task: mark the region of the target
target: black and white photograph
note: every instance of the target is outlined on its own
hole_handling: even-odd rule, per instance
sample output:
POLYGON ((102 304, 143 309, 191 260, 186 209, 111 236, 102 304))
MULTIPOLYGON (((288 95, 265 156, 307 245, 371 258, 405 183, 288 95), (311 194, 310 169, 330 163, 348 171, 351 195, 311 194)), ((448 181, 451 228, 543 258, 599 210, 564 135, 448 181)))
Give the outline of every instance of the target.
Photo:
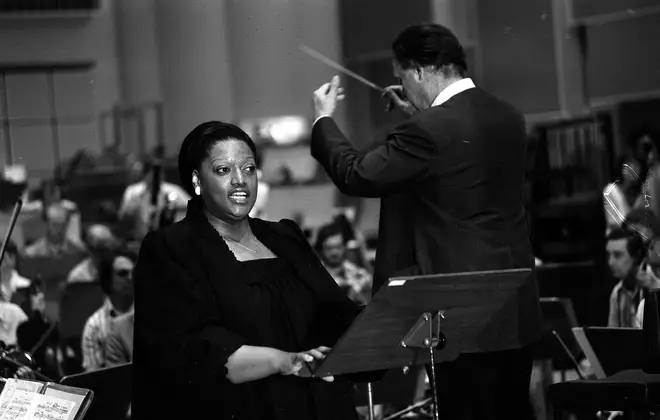
POLYGON ((660 0, 0 0, 0 420, 660 420, 660 0))

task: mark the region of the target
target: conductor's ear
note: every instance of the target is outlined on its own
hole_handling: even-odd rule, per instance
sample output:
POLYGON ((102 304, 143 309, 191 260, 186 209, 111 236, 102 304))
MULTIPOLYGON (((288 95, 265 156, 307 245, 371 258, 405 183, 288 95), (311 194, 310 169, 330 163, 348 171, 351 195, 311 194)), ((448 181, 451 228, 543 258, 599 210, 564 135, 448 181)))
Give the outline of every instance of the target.
POLYGON ((421 82, 422 81, 425 70, 422 66, 416 65, 415 64, 412 68, 413 72, 414 72, 414 76, 417 82, 421 82))

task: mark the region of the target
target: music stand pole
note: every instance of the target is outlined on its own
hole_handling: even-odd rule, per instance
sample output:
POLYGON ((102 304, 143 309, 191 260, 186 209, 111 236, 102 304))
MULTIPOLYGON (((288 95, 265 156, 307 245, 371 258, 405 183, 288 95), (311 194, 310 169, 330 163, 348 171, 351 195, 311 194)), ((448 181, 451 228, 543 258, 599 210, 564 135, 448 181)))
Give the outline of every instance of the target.
POLYGON ((373 396, 372 383, 370 382, 368 383, 367 384, 368 404, 369 416, 369 420, 374 420, 375 418, 375 413, 374 409, 373 396))
POLYGON ((446 339, 444 335, 441 331, 441 319, 444 319, 444 311, 439 311, 434 315, 429 312, 424 312, 418 320, 400 342, 401 347, 408 348, 415 348, 428 349, 430 358, 431 370, 431 377, 430 379, 432 392, 433 410, 434 420, 439 420, 438 400, 435 367, 435 351, 436 347, 441 349, 446 346, 446 339))
POLYGON ((432 387, 433 407, 434 419, 439 420, 438 405, 437 390, 437 386, 435 370, 434 345, 429 345, 430 360, 432 377, 432 387))

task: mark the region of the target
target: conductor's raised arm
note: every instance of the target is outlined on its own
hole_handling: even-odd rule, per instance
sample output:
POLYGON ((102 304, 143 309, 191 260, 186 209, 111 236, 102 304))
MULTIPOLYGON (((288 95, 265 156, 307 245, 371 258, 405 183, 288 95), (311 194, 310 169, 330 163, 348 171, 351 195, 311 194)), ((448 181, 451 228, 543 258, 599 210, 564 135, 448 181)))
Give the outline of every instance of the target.
POLYGON ((368 152, 360 152, 348 141, 332 118, 337 103, 343 95, 339 86, 339 79, 336 75, 331 82, 322 86, 314 94, 315 121, 312 132, 311 143, 311 154, 324 168, 339 190, 348 195, 367 197, 381 197, 398 191, 427 176, 431 167, 436 160, 436 147, 430 136, 419 125, 404 123, 391 132, 384 143, 368 152))

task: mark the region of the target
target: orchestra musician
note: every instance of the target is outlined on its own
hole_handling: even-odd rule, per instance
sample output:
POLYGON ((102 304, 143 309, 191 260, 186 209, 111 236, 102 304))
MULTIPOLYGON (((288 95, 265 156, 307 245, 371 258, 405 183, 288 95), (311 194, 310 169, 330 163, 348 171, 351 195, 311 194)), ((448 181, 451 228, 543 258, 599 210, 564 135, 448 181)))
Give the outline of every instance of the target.
POLYGON ((185 207, 190 197, 182 188, 175 184, 166 181, 162 159, 155 157, 144 162, 144 175, 142 180, 127 187, 122 198, 118 214, 119 218, 125 224, 132 224, 132 236, 134 240, 139 241, 151 230, 156 230, 162 226, 172 224, 176 219, 178 210, 185 207))
MULTIPOLYGON (((534 267, 534 259, 528 233, 523 197, 526 157, 526 128, 523 116, 510 105, 478 87, 468 77, 464 50, 454 34, 442 25, 428 24, 409 27, 401 32, 393 42, 393 73, 399 84, 384 89, 389 104, 408 114, 408 118, 391 132, 383 142, 366 152, 357 151, 343 134, 332 117, 343 92, 337 76, 313 93, 315 119, 312 131, 311 152, 324 168, 340 191, 351 196, 381 198, 379 233, 374 276, 374 292, 392 276, 478 271, 534 267)), ((533 416, 529 402, 529 388, 532 365, 531 344, 539 337, 540 315, 536 282, 520 291, 516 302, 522 348, 493 353, 461 355, 456 361, 438 364, 436 368, 440 418, 455 419, 525 419, 533 416)))
POLYGON ((191 195, 185 219, 175 224, 149 233, 143 242, 135 271, 134 354, 134 374, 132 416, 134 420, 155 419, 207 418, 211 413, 214 419, 357 419, 351 383, 345 378, 312 379, 298 375, 306 364, 324 358, 328 350, 353 321, 359 309, 343 292, 324 268, 299 227, 292 221, 269 222, 248 216, 257 198, 256 146, 248 135, 235 125, 213 121, 200 124, 184 139, 179 156, 179 171, 182 184, 191 195))

